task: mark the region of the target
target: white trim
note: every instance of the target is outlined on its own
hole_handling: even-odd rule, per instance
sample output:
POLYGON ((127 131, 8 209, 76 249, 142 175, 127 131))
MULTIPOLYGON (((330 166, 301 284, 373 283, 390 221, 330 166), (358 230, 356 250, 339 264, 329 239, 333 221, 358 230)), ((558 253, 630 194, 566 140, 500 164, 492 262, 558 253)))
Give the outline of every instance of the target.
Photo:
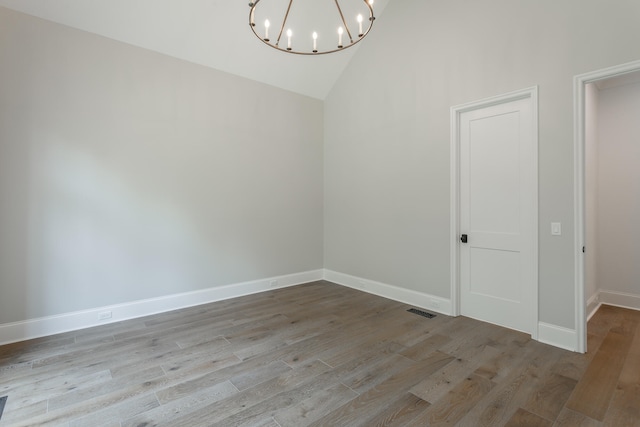
POLYGON ((0 345, 71 331, 179 309, 247 295, 319 280, 323 279, 323 269, 280 276, 177 294, 74 312, 0 325, 0 345), (99 314, 105 312, 111 312, 111 319, 99 321, 99 314), (271 283, 277 281, 276 285, 271 283))
POLYGON ((575 323, 577 338, 577 351, 584 353, 586 349, 586 337, 587 331, 586 324, 584 287, 584 275, 585 263, 582 248, 585 244, 585 118, 585 89, 586 84, 640 70, 640 60, 580 75, 574 76, 574 205, 574 255, 575 281, 574 285, 575 299, 575 323))
POLYGON ((450 113, 450 187, 450 278, 451 282, 450 287, 450 291, 452 310, 452 316, 460 316, 459 285, 459 270, 460 246, 459 242, 460 230, 460 214, 459 210, 460 200, 460 179, 459 175, 460 153, 459 123, 462 112, 452 106, 450 113))
POLYGON ((555 325, 539 322, 538 326, 539 334, 538 341, 561 348, 572 351, 576 351, 577 345, 577 335, 575 330, 562 327, 555 325))
POLYGON ((600 290, 587 301, 587 306, 586 310, 587 316, 587 321, 591 319, 593 316, 603 304, 625 308, 640 311, 640 294, 634 294, 610 290, 600 290))
POLYGON ((325 269, 324 279, 337 284, 355 289, 410 305, 447 315, 451 315, 451 301, 448 299, 383 283, 325 269))
POLYGON ((614 306, 636 310, 640 310, 640 295, 609 290, 600 290, 599 295, 600 303, 614 306))
POLYGON ((538 294, 539 290, 538 277, 538 242, 539 238, 538 215, 538 86, 532 87, 485 99, 451 107, 450 114, 451 127, 450 158, 450 235, 451 242, 450 251, 451 300, 452 315, 456 316, 460 314, 459 244, 458 236, 460 235, 459 216, 459 198, 460 190, 459 175, 460 149, 459 124, 461 115, 466 112, 508 102, 530 98, 532 102, 533 126, 533 140, 534 144, 532 166, 535 176, 534 183, 535 187, 532 195, 533 217, 532 231, 534 235, 532 252, 534 267, 533 279, 534 289, 532 293, 532 328, 531 335, 534 340, 538 339, 538 294))
POLYGON ((586 305, 587 321, 595 314, 600 307, 601 306, 599 293, 597 292, 588 300, 586 305))

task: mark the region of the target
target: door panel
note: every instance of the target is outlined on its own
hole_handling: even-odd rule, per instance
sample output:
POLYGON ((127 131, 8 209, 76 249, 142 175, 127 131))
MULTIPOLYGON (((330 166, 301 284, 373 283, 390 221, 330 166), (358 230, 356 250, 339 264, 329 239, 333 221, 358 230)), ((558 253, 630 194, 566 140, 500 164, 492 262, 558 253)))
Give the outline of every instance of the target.
POLYGON ((519 263, 519 253, 515 251, 497 250, 486 248, 471 247, 470 252, 470 268, 474 275, 473 280, 470 280, 470 292, 474 294, 492 298, 498 298, 517 303, 521 301, 522 297, 519 286, 513 286, 514 283, 518 283, 520 274, 519 263))
POLYGON ((459 121, 460 150, 460 232, 468 235, 468 244, 460 243, 460 306, 462 314, 471 317, 526 332, 533 332, 533 293, 536 288, 533 251, 534 245, 534 203, 536 173, 533 166, 534 144, 532 100, 528 98, 482 108, 462 113, 459 121))
POLYGON ((479 111, 469 117, 468 138, 473 138, 473 143, 469 145, 469 166, 470 228, 479 231, 485 230, 493 232, 515 233, 519 232, 519 174, 520 170, 518 158, 519 146, 513 142, 518 140, 519 130, 518 124, 519 120, 518 113, 514 112, 485 117, 476 117, 485 111, 479 111))

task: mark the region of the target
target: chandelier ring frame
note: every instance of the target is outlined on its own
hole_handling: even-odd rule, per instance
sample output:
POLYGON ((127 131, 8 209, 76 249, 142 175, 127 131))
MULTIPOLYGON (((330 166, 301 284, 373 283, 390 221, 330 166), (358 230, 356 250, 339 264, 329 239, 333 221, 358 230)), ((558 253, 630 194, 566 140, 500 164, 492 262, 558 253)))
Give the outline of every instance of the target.
POLYGON ((288 6, 281 24, 276 42, 272 44, 269 38, 263 38, 256 30, 256 26, 254 18, 256 8, 262 0, 255 0, 248 4, 250 8, 249 17, 249 24, 252 31, 259 40, 270 47, 283 52, 292 54, 313 56, 339 52, 355 45, 364 39, 371 29, 376 18, 375 17, 372 4, 367 0, 363 0, 369 11, 368 26, 363 29, 362 33, 357 35, 355 41, 347 24, 338 0, 334 0, 341 20, 345 29, 350 43, 339 45, 335 49, 320 51, 316 50, 308 51, 303 51, 295 50, 289 47, 285 48, 280 47, 280 41, 294 0, 289 0, 288 6))

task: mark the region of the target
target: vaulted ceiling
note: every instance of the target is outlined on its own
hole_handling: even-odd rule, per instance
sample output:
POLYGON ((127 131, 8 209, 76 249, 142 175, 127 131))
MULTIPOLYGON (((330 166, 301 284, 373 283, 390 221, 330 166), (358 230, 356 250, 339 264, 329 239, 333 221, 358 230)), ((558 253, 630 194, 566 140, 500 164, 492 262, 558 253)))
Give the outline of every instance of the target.
MULTIPOLYGON (((249 9, 248 0, 0 0, 1 6, 106 37, 254 80, 319 99, 324 99, 360 45, 329 55, 304 56, 287 54, 270 48, 259 41, 250 30, 248 23, 249 9)), ((390 0, 375 0, 375 15, 379 18, 384 8, 390 0)), ((298 0, 295 7, 305 7, 309 0, 298 0)), ((377 18, 373 30, 384 22, 377 18)))

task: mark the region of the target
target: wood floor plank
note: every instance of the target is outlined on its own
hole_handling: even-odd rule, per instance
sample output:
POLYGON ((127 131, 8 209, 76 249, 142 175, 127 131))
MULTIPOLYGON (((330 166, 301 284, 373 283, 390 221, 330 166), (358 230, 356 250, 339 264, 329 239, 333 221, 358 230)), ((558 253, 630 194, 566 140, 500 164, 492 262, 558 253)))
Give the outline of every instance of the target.
POLYGON ((456 358, 437 372, 427 377, 415 386, 411 388, 410 392, 430 403, 433 404, 442 398, 458 384, 471 375, 480 366, 492 358, 500 355, 499 351, 491 347, 485 346, 482 351, 470 360, 456 358))
POLYGON ((620 384, 623 386, 632 385, 636 385, 640 383, 640 369, 638 369, 638 365, 640 362, 640 327, 637 327, 632 340, 629 346, 629 350, 620 375, 620 384))
POLYGON ((427 377, 450 363, 454 358, 446 354, 436 351, 422 361, 416 362, 407 369, 395 375, 371 389, 312 424, 314 426, 358 426, 362 421, 362 414, 377 415, 386 409, 382 403, 387 399, 394 400, 403 395, 423 377, 427 377))
MULTIPOLYGON (((146 367, 151 367, 160 366, 166 371, 178 370, 173 367, 183 367, 191 363, 202 361, 205 358, 210 361, 231 356, 232 352, 228 341, 221 337, 214 337, 213 339, 196 344, 183 348, 173 348, 165 352, 159 353, 147 360, 146 367)), ((129 375, 140 370, 139 360, 135 359, 126 359, 119 363, 109 363, 112 376, 115 378, 129 375)))
MULTIPOLYGON (((474 373, 487 378, 495 382, 499 382, 510 376, 514 369, 523 369, 520 362, 523 357, 529 359, 540 355, 535 352, 536 348, 530 345, 531 341, 530 339, 524 343, 520 341, 512 341, 507 345, 499 349, 490 344, 490 348, 498 350, 498 352, 495 356, 485 360, 475 369, 474 373)), ((536 359, 529 362, 533 363, 536 359)))
POLYGON ((362 393, 371 388, 384 381, 390 377, 410 367, 414 362, 401 355, 395 354, 368 365, 366 370, 358 372, 351 376, 342 379, 342 383, 351 389, 358 393, 362 393))
POLYGON ((367 341, 365 345, 356 347, 350 346, 341 350, 341 351, 323 354, 321 360, 328 365, 334 367, 343 365, 346 363, 361 357, 363 352, 363 348, 367 349, 367 352, 375 350, 381 358, 394 354, 399 353, 406 348, 392 341, 383 340, 373 343, 367 341))
POLYGON ((612 398, 610 405, 604 418, 604 425, 611 426, 640 426, 640 327, 635 329, 635 333, 622 369, 617 387, 612 398))
POLYGON ((272 417, 269 417, 262 420, 251 425, 250 427, 281 427, 280 424, 275 421, 272 417))
POLYGON ((38 359, 33 362, 33 370, 35 374, 59 370, 66 365, 78 366, 84 363, 84 366, 91 365, 100 362, 113 362, 114 359, 118 360, 125 359, 125 355, 132 351, 136 351, 136 355, 140 357, 150 357, 179 348, 168 336, 163 340, 152 338, 141 340, 136 339, 136 338, 124 341, 104 343, 90 348, 76 349, 49 357, 38 359))
POLYGON ((340 406, 358 396, 358 393, 343 384, 338 384, 314 394, 309 398, 285 410, 276 412, 273 418, 281 427, 300 427, 308 425, 320 418, 325 414, 340 406))
MULTIPOLYGON (((554 422, 553 427, 574 427, 578 426, 583 427, 601 427, 603 423, 590 418, 585 415, 579 413, 571 410, 565 407, 560 413, 554 422)), ((616 426, 615 424, 611 424, 612 427, 616 426)), ((620 424, 621 427, 624 424, 620 424)))
POLYGON ((160 407, 122 422, 122 427, 135 427, 141 425, 165 425, 169 426, 178 425, 198 425, 198 423, 214 423, 233 415, 268 399, 273 395, 292 389, 321 374, 332 370, 328 366, 320 362, 314 362, 302 368, 288 371, 277 377, 246 390, 217 399, 211 400, 211 395, 205 388, 200 388, 194 393, 182 395, 180 398, 169 400, 160 407))
POLYGON ((14 423, 11 427, 31 427, 37 425, 56 425, 67 424, 71 421, 101 410, 104 408, 127 400, 132 401, 140 396, 148 393, 155 387, 160 387, 164 383, 165 379, 161 377, 157 377, 141 383, 128 385, 111 383, 108 387, 105 387, 106 391, 99 391, 98 389, 92 388, 78 395, 74 395, 67 393, 59 396, 53 399, 49 399, 49 407, 46 414, 14 423), (52 402, 57 406, 51 407, 52 402))
POLYGON ((472 373, 443 397, 433 404, 419 416, 412 420, 406 427, 418 427, 427 425, 432 426, 444 426, 457 424, 479 400, 491 390, 495 384, 488 379, 472 373))
POLYGON ((128 399, 105 407, 100 410, 79 417, 69 422, 69 427, 91 427, 103 425, 104 423, 120 424, 120 420, 132 417, 136 415, 153 409, 160 406, 160 405, 154 393, 148 393, 132 399, 128 399))
POLYGON ((553 425, 550 421, 529 412, 523 409, 519 409, 513 416, 505 425, 504 427, 549 427, 553 425))
MULTIPOLYGON (((407 347, 412 347, 425 339, 435 331, 440 334, 454 339, 458 339, 460 334, 464 334, 469 330, 480 325, 471 319, 461 316, 453 318, 446 316, 439 315, 435 318, 422 322, 422 330, 418 331, 419 333, 406 336, 403 334, 398 335, 395 339, 398 343, 407 347)), ((405 314, 405 316, 413 316, 420 317, 414 314, 405 314)))
POLYGON ((466 329, 455 334, 453 339, 448 343, 442 346, 442 351, 462 359, 468 360, 472 359, 475 355, 483 351, 485 347, 489 346, 498 350, 502 345, 497 345, 500 337, 507 333, 506 329, 487 323, 478 323, 466 329))
POLYGON ((12 389, 10 392, 12 399, 12 405, 26 406, 53 398, 61 394, 71 391, 88 387, 100 386, 111 381, 112 377, 109 370, 103 370, 95 373, 80 376, 76 375, 71 378, 67 376, 57 376, 50 379, 45 379, 21 387, 12 389))
MULTIPOLYGON (((158 368, 142 369, 134 375, 124 378, 118 378, 108 382, 89 386, 76 389, 64 394, 49 399, 48 409, 51 411, 73 405, 79 401, 84 401, 107 395, 111 393, 119 393, 129 388, 140 389, 148 387, 153 382, 165 377, 164 372, 158 368)), ((141 393, 133 393, 136 395, 141 393)))
POLYGON ((599 421, 603 420, 616 387, 631 342, 631 338, 614 332, 609 332, 582 378, 576 386, 566 405, 569 409, 579 412, 599 421))
POLYGON ((424 357, 441 348, 445 344, 451 341, 451 337, 437 333, 439 334, 430 334, 426 336, 427 337, 400 353, 404 356, 415 361, 423 360, 424 357))
POLYGON ((296 343, 288 347, 282 353, 282 360, 291 366, 297 366, 306 363, 311 360, 318 358, 322 360, 328 360, 337 353, 350 350, 348 349, 353 347, 353 342, 361 339, 360 337, 369 332, 369 325, 348 325, 338 331, 329 331, 317 336, 296 343))
POLYGON ((588 366, 597 352, 605 337, 605 335, 599 335, 588 333, 587 338, 587 353, 583 354, 571 352, 565 352, 564 354, 557 357, 558 361, 554 368, 554 372, 577 381, 582 378, 588 366))
POLYGON ((590 320, 588 324, 589 333, 591 334, 600 336, 604 338, 612 328, 619 324, 624 317, 622 312, 615 307, 607 305, 602 305, 590 320))
MULTIPOLYGON (((185 369, 172 371, 166 374, 169 380, 166 385, 157 390, 156 395, 162 404, 187 396, 195 391, 211 387, 228 380, 235 375, 238 375, 244 371, 240 367, 240 360, 234 356, 228 356, 228 357, 210 362, 206 361, 200 364, 185 369)), ((250 371, 257 366, 246 366, 245 370, 250 371)))
POLYGON ((504 361, 511 360, 513 364, 507 369, 502 369, 499 363, 489 363, 500 367, 496 370, 486 368, 484 364, 474 372, 479 375, 488 374, 487 378, 497 383, 478 403, 475 407, 470 410, 460 422, 461 425, 467 425, 489 427, 504 425, 527 400, 541 383, 545 372, 549 372, 554 363, 554 359, 549 357, 548 348, 529 341, 525 347, 521 347, 518 343, 513 343, 513 348, 527 351, 517 353, 519 357, 505 359, 503 355, 498 356, 496 360, 504 361))
MULTIPOLYGON (((167 375, 173 376, 176 375, 186 375, 197 376, 199 372, 210 372, 240 363, 240 359, 232 353, 230 353, 228 348, 224 347, 220 348, 213 348, 208 352, 201 352, 192 353, 188 351, 184 353, 181 358, 178 354, 175 358, 164 361, 159 365, 167 375)), ((119 376, 121 372, 118 369, 112 370, 114 377, 119 376)), ((126 366, 126 370, 131 373, 130 366, 126 366)))
POLYGON ((0 365, 12 365, 34 360, 44 354, 49 354, 61 351, 68 345, 76 343, 73 334, 61 334, 55 336, 39 338, 21 342, 0 346, 0 365))
POLYGON ((278 376, 283 373, 293 369, 282 361, 278 360, 264 366, 260 366, 253 370, 241 373, 230 378, 229 381, 240 391, 251 387, 278 376))
MULTIPOLYGON (((404 326, 400 326, 404 329, 402 333, 396 333, 394 338, 397 343, 406 347, 410 347, 422 341, 429 336, 432 332, 441 328, 445 328, 451 321, 458 321, 463 317, 453 318, 446 316, 438 315, 434 318, 429 319, 413 313, 409 313, 407 310, 409 306, 402 306, 394 313, 397 319, 401 321, 404 326)), ((385 327, 385 323, 378 323, 378 328, 385 327)))
POLYGON ((335 372, 329 372, 313 378, 313 380, 305 382, 294 389, 290 389, 275 395, 271 395, 269 399, 262 399, 256 404, 236 412, 215 424, 211 422, 211 410, 214 408, 206 408, 189 418, 189 423, 202 424, 206 422, 210 425, 221 426, 232 426, 252 425, 262 420, 266 417, 274 417, 278 411, 282 411, 294 406, 316 395, 326 388, 335 383, 335 372))
POLYGON ((11 401, 7 401, 8 405, 6 408, 0 421, 0 427, 5 427, 15 426, 19 421, 28 420, 44 416, 47 411, 47 400, 41 400, 39 402, 25 406, 15 405, 11 408, 11 401))
POLYGON ((528 400, 523 406, 523 408, 550 421, 555 420, 563 408, 577 384, 576 380, 554 373, 550 373, 544 378, 528 400))
POLYGON ((381 412, 362 423, 369 426, 404 427, 410 422, 426 410, 431 404, 410 393, 405 393, 396 401, 391 403, 381 412))
POLYGON ((4 365, 0 364, 0 376, 4 381, 13 380, 19 377, 24 375, 28 375, 32 370, 32 362, 21 362, 23 363, 12 364, 8 364, 4 365))
POLYGON ((313 335, 319 335, 324 331, 329 329, 338 328, 342 326, 341 322, 339 322, 337 316, 329 315, 321 315, 310 318, 306 317, 293 317, 288 316, 291 320, 284 331, 279 331, 279 336, 289 345, 311 337, 313 335))
MULTIPOLYGON (((383 346, 394 353, 405 348, 393 342, 392 336, 395 334, 391 331, 395 328, 391 325, 388 330, 381 334, 372 334, 370 330, 366 329, 361 332, 350 331, 347 335, 343 334, 336 335, 336 339, 332 343, 332 347, 320 351, 310 357, 316 357, 333 366, 338 366, 356 355, 364 348, 377 347, 383 346), (355 338, 350 334, 356 333, 355 338)), ((298 355, 297 360, 286 359, 289 364, 295 365, 301 361, 298 355)))
POLYGON ((228 381, 224 381, 210 387, 198 389, 182 398, 173 400, 168 403, 151 408, 149 410, 136 413, 122 414, 120 417, 122 427, 162 425, 170 425, 174 423, 176 419, 183 417, 196 410, 202 407, 238 394, 238 390, 228 381))

